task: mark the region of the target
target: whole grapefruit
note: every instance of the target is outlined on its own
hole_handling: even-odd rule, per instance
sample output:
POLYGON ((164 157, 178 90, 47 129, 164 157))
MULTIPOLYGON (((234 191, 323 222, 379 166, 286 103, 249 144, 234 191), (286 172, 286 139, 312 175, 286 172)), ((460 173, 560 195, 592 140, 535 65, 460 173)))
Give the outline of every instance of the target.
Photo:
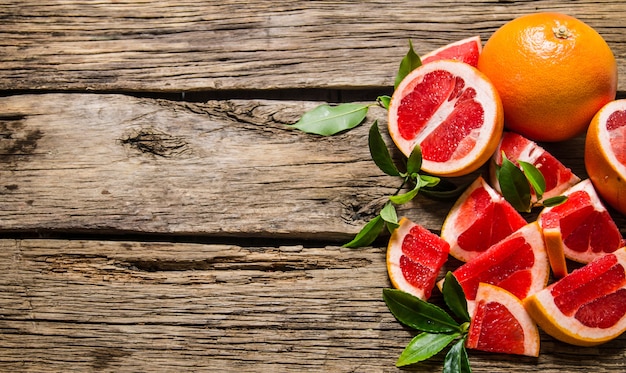
POLYGON ((493 33, 483 48, 477 66, 492 82, 500 94, 504 110, 505 127, 536 141, 562 141, 583 133, 597 111, 607 103, 615 98, 617 86, 617 67, 615 57, 603 37, 591 27, 578 19, 564 14, 547 12, 525 15, 508 22, 493 33))

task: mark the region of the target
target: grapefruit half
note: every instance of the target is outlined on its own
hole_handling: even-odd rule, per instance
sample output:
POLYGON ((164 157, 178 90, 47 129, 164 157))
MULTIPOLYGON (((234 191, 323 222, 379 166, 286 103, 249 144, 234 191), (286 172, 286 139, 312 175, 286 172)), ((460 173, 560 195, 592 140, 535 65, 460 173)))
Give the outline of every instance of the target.
POLYGON ((503 128, 503 115, 501 102, 496 90, 483 74, 473 67, 463 62, 448 60, 441 60, 425 64, 415 69, 405 77, 395 90, 390 103, 388 125, 390 134, 396 146, 408 157, 416 145, 421 146, 423 160, 421 169, 427 173, 439 176, 460 176, 475 171, 489 159, 499 143, 503 128))
POLYGON ((622 99, 611 102, 603 107, 592 120, 587 133, 585 145, 585 154, 584 158, 586 170, 598 193, 610 205, 626 216, 626 99, 622 99))

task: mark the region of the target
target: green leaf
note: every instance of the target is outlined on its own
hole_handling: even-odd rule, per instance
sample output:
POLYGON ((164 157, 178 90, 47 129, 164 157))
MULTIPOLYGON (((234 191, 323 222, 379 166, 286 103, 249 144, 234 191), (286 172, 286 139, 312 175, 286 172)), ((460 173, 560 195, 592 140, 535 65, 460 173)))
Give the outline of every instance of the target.
POLYGON ((546 207, 553 207, 561 204, 567 201, 568 197, 566 196, 560 195, 562 196, 557 196, 546 199, 542 201, 542 205, 546 207))
POLYGON ((381 106, 387 110, 389 110, 390 103, 391 101, 391 97, 387 95, 382 95, 377 97, 377 101, 381 106))
POLYGON ((428 187, 432 188, 438 185, 441 180, 440 178, 434 176, 426 175, 420 175, 419 180, 420 186, 421 188, 428 187))
POLYGON ((331 106, 327 104, 320 105, 304 114, 297 123, 292 126, 305 132, 319 135, 328 136, 353 128, 360 124, 366 116, 370 105, 366 105, 350 103, 340 104, 341 105, 331 106))
POLYGON ((369 149, 372 159, 379 168, 386 174, 392 176, 401 176, 393 161, 386 144, 381 135, 378 126, 378 121, 375 121, 370 128, 368 138, 369 149))
POLYGON ((507 159, 503 152, 502 157, 502 164, 497 174, 498 181, 504 198, 517 210, 523 212, 530 212, 531 202, 530 185, 524 173, 517 166, 507 159))
POLYGON ((398 219, 395 207, 392 203, 387 202, 383 208, 380 213, 380 215, 385 222, 396 224, 398 223, 398 219))
POLYGON ((389 197, 389 200, 394 203, 400 205, 406 203, 410 201, 418 194, 420 189, 420 185, 418 184, 417 184, 414 189, 413 189, 406 193, 389 197))
POLYGON ((470 321, 470 316, 468 312, 466 298, 463 289, 456 278, 451 272, 447 272, 442 289, 444 300, 449 309, 458 317, 463 321, 468 322, 470 321))
POLYGON ((533 164, 523 161, 518 161, 518 162, 524 173, 528 181, 532 187, 536 194, 537 200, 541 200, 546 187, 545 179, 543 175, 533 164))
POLYGON ((421 331, 433 333, 449 333, 461 331, 461 326, 449 315, 444 310, 437 306, 422 300, 408 293, 395 289, 383 289, 383 298, 392 314, 402 323, 407 326, 421 331))
POLYGON ((448 334, 420 333, 411 340, 402 353, 396 364, 397 367, 407 366, 422 361, 426 360, 440 352, 454 340, 460 336, 460 333, 448 334))
POLYGON ((420 172, 422 163, 422 153, 421 148, 418 143, 413 149, 407 161, 407 172, 409 175, 420 172))
POLYGON ((368 222, 355 237, 353 240, 343 245, 343 247, 352 248, 356 248, 371 245, 381 233, 384 227, 384 221, 381 216, 382 215, 378 215, 368 222))
POLYGON ((443 373, 471 373, 471 369, 468 356, 467 351, 465 347, 466 338, 465 337, 458 340, 451 348, 446 355, 444 360, 444 364, 443 373))
POLYGON ((400 83, 409 73, 422 64, 420 57, 416 54, 413 48, 412 42, 413 41, 409 40, 409 50, 405 56, 402 60, 397 74, 395 79, 394 88, 396 88, 400 83))

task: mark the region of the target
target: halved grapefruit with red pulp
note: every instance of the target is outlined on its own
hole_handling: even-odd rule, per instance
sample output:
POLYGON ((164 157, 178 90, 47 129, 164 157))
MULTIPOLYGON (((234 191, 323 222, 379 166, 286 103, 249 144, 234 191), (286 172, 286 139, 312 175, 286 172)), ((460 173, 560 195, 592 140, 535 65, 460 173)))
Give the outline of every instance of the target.
POLYGON ((399 227, 395 229, 390 238, 387 250, 387 268, 390 279, 394 287, 414 295, 423 300, 427 300, 430 296, 440 270, 447 259, 449 251, 449 245, 437 235, 406 218, 402 218, 399 222, 399 227))
POLYGON ((440 236, 450 244, 450 254, 454 257, 465 262, 472 260, 485 251, 490 247, 525 225, 526 221, 505 199, 490 186, 486 182, 482 177, 478 177, 464 192, 453 206, 444 221, 440 236))
POLYGON ((574 345, 589 346, 600 344, 615 338, 626 331, 626 247, 599 257, 585 266, 574 271, 570 274, 537 293, 524 300, 525 307, 542 329, 555 338, 574 345))
POLYGON ((483 74, 473 67, 463 62, 448 60, 441 60, 424 64, 407 75, 397 87, 392 97, 389 108, 389 132, 396 146, 408 157, 416 145, 420 145, 422 152, 422 171, 438 176, 457 176, 464 175, 476 170, 489 159, 499 143, 503 128, 502 104, 496 90, 483 74))

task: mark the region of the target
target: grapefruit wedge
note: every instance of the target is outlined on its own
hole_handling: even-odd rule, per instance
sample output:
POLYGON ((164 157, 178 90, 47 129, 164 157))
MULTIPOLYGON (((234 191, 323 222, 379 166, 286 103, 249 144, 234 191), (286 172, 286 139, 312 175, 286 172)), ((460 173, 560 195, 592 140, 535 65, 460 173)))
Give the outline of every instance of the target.
POLYGON ((423 300, 427 300, 430 296, 440 270, 447 259, 449 249, 449 245, 437 235, 406 218, 402 218, 399 222, 399 227, 395 229, 391 236, 388 244, 386 261, 389 278, 395 288, 410 293, 423 300))
POLYGON ((464 62, 475 67, 477 66, 479 57, 482 50, 482 45, 480 36, 475 36, 457 41, 437 49, 425 55, 421 59, 422 63, 424 64, 440 60, 455 60, 464 62))
POLYGON ((503 115, 501 102, 496 90, 483 74, 473 67, 463 62, 448 60, 441 60, 427 63, 415 69, 405 77, 395 90, 390 103, 388 125, 390 134, 396 146, 408 157, 416 145, 420 145, 422 152, 422 170, 427 173, 439 176, 460 176, 475 171, 489 159, 499 143, 503 128, 503 115))
MULTIPOLYGON (((542 174, 546 183, 543 198, 546 199, 559 195, 567 189, 580 181, 580 178, 573 173, 570 169, 566 167, 552 155, 536 143, 516 133, 505 131, 499 145, 496 151, 493 155, 490 165, 490 175, 489 179, 492 186, 499 192, 501 191, 499 183, 496 176, 496 167, 502 165, 502 154, 503 152, 509 160, 519 166, 519 161, 522 161, 533 164, 542 174)), ((531 202, 537 202, 537 197, 534 191, 532 191, 531 202)))
POLYGON ((441 232, 441 237, 450 244, 450 255, 464 262, 471 261, 490 247, 525 225, 526 221, 506 200, 491 187, 487 183, 480 175, 464 192, 455 203, 444 221, 441 232))
POLYGON ((596 259, 585 266, 580 268, 541 291, 530 296, 524 300, 524 305, 528 312, 544 331, 555 338, 567 343, 583 346, 591 346, 603 343, 615 338, 626 331, 626 248, 622 248, 610 254, 606 254, 596 259))
POLYGON ((598 193, 608 204, 626 216, 626 99, 621 99, 609 103, 598 112, 592 120, 587 133, 585 145, 585 154, 584 158, 586 170, 598 193))
MULTIPOLYGON (((473 309, 479 284, 486 283, 498 286, 514 294, 517 298, 522 299, 544 288, 548 282, 549 272, 549 263, 540 229, 537 223, 533 222, 524 226, 512 234, 492 246, 486 251, 472 260, 462 265, 453 272, 459 283, 463 289, 468 302, 468 311, 473 309)), ((441 282, 437 285, 442 286, 441 282)))
POLYGON ((569 198, 563 203, 556 206, 544 208, 538 216, 538 221, 542 229, 551 264, 555 277, 562 277, 567 274, 564 257, 582 263, 587 263, 599 256, 615 251, 622 246, 622 236, 614 221, 600 200, 590 180, 586 179, 562 193, 569 198))
POLYGON ((466 344, 467 348, 490 352, 525 355, 537 357, 540 349, 540 340, 537 326, 526 311, 521 301, 513 294, 499 287, 481 282, 478 287, 476 297, 476 306, 472 316, 466 344))

